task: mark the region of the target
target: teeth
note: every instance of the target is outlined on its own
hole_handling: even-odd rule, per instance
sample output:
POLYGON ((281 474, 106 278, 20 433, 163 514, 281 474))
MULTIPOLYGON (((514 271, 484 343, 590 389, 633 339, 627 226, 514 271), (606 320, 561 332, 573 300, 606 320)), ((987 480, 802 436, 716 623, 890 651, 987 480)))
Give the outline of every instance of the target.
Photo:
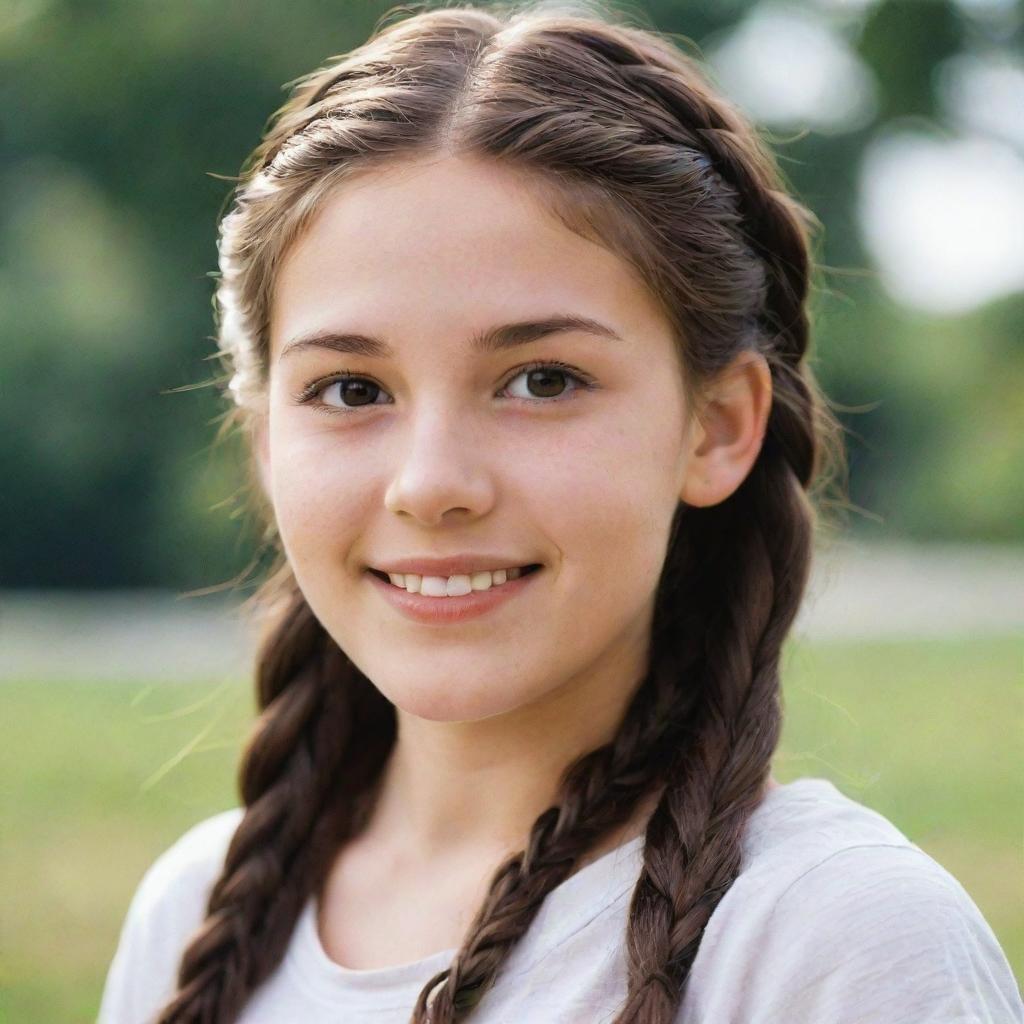
POLYGON ((391 583, 412 593, 420 593, 425 596, 438 597, 464 596, 474 591, 483 591, 521 577, 522 568, 514 568, 455 575, 449 577, 423 576, 411 573, 402 574, 388 573, 391 583))

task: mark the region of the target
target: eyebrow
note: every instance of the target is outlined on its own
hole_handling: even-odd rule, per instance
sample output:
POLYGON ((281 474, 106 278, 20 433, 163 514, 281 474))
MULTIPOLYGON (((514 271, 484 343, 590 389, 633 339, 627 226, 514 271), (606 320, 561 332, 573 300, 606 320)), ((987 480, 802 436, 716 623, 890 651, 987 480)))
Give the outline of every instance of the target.
MULTIPOLYGON (((479 353, 494 353, 517 347, 554 334, 580 332, 622 342, 622 337, 609 327, 593 319, 575 314, 560 314, 546 317, 540 320, 530 320, 496 326, 475 334, 469 343, 472 350, 479 353)), ((280 360, 292 353, 311 348, 322 348, 341 353, 376 358, 390 358, 395 352, 388 343, 378 338, 360 334, 321 331, 293 339, 281 350, 280 360)))

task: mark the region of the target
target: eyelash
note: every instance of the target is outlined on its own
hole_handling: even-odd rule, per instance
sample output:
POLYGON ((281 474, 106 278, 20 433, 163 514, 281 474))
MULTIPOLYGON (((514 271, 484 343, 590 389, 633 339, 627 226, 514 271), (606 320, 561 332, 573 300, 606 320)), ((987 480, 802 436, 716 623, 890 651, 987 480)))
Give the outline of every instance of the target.
MULTIPOLYGON (((326 388, 336 383, 356 380, 365 381, 379 387, 371 378, 345 371, 312 381, 293 397, 297 404, 309 404, 318 412, 347 415, 365 408, 372 408, 391 403, 372 403, 365 406, 346 407, 329 405, 317 398, 326 388)), ((566 401, 570 401, 583 391, 593 390, 597 387, 593 379, 568 364, 556 361, 532 363, 519 368, 508 377, 502 387, 502 391, 518 376, 538 369, 556 369, 566 376, 575 380, 579 386, 574 388, 567 396, 542 399, 513 399, 528 404, 551 404, 566 401)))

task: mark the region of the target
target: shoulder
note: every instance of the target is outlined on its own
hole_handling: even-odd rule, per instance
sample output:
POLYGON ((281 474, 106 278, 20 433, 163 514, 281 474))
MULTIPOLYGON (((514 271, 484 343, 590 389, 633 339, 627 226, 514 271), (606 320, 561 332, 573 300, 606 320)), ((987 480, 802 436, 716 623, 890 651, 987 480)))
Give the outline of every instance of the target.
POLYGON ((242 808, 234 808, 212 816, 191 827, 155 859, 137 885, 124 919, 117 946, 106 978, 98 1024, 135 1024, 169 997, 176 980, 178 962, 191 933, 202 923, 210 890, 222 870, 227 849, 244 812, 242 808))
POLYGON ((1024 1023, 1024 1005, 1003 951, 980 911, 956 879, 882 816, 828 787, 805 786, 760 811, 743 870, 712 915, 693 966, 694 1000, 701 1012, 680 1020, 741 1019, 766 1024, 779 1020, 802 1024, 827 1020, 836 1024, 884 1021, 888 1024, 967 1024, 1024 1023), (821 800, 807 799, 816 789, 821 800))
POLYGON ((953 875, 918 847, 865 844, 840 848, 799 873, 776 897, 769 919, 779 929, 793 928, 801 920, 801 932, 814 935, 819 953, 835 946, 845 956, 867 955, 873 958, 898 958, 908 951, 906 940, 913 940, 913 959, 924 949, 956 944, 969 936, 983 947, 994 945, 994 936, 974 902, 953 875))
POLYGON ((799 874, 778 897, 767 920, 767 939, 775 972, 775 997, 790 1015, 802 1012, 808 1019, 930 1022, 1024 1022, 1024 1011, 1009 964, 993 932, 963 887, 947 870, 916 846, 866 844, 838 849, 799 874))

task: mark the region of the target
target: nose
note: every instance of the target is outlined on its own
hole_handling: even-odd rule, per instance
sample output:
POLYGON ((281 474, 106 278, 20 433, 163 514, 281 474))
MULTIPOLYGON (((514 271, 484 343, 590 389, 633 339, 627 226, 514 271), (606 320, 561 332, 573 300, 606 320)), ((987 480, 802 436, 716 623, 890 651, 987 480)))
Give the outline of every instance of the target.
POLYGON ((439 525, 449 511, 462 512, 460 518, 481 516, 488 512, 494 501, 494 484, 490 470, 486 438, 469 417, 462 415, 450 405, 445 409, 425 409, 417 416, 410 418, 408 428, 398 446, 385 495, 385 508, 397 514, 410 516, 426 525, 439 525))

